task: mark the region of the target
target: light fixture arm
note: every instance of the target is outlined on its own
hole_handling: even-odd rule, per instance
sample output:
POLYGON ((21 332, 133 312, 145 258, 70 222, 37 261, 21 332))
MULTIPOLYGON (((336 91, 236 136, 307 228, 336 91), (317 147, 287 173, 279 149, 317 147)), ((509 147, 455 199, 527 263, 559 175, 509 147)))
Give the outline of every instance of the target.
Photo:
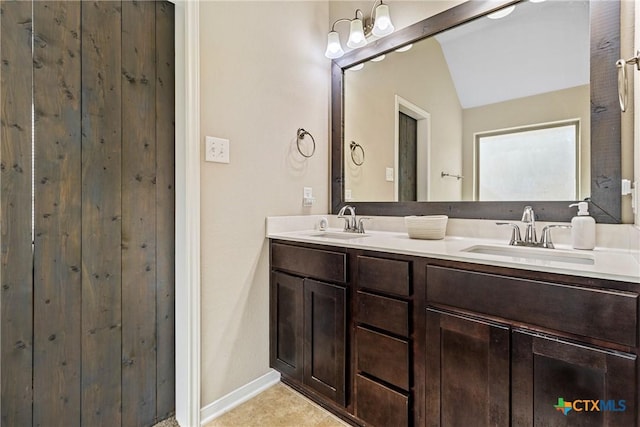
MULTIPOLYGON (((365 26, 364 25, 365 36, 369 36, 370 35, 375 24, 375 10, 378 5, 378 0, 376 0, 373 4, 372 9, 371 7, 370 17, 368 20, 364 20, 365 26)), ((383 0, 379 0, 379 5, 383 4, 383 0)))
POLYGON ((335 21, 332 25, 331 30, 332 32, 335 31, 335 25, 340 22, 350 22, 351 20, 346 18, 342 18, 335 21))

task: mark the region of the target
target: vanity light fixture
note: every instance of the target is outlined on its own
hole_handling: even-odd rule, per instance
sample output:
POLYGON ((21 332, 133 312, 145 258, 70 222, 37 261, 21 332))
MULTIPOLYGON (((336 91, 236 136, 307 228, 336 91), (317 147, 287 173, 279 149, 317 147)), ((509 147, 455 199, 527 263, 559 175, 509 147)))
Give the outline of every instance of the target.
POLYGON ((353 49, 362 47, 367 44, 367 37, 371 35, 378 37, 382 37, 392 33, 395 29, 391 21, 389 11, 389 7, 380 0, 376 0, 371 11, 371 16, 368 20, 360 9, 356 9, 354 19, 338 19, 332 25, 331 30, 328 34, 325 56, 331 59, 339 58, 345 54, 340 42, 338 33, 335 29, 335 25, 340 22, 350 22, 350 31, 347 43, 348 47, 353 49))
POLYGON ((383 54, 371 59, 372 62, 379 62, 385 59, 386 55, 383 54))
POLYGON ((360 64, 354 66, 347 69, 349 71, 359 71, 363 69, 364 67, 364 63, 360 63, 360 64))

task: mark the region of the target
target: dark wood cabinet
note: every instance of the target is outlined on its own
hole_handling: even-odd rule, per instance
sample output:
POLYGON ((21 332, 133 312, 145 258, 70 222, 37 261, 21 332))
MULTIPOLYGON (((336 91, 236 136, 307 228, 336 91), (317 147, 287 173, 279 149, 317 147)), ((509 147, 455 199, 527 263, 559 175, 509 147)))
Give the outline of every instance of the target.
POLYGON ((306 387, 314 392, 326 397, 342 406, 346 406, 347 362, 347 290, 346 283, 333 284, 315 279, 346 281, 346 254, 337 252, 321 250, 292 245, 274 244, 271 249, 272 268, 270 290, 270 364, 286 378, 306 387))
POLYGON ((426 418, 428 426, 509 426, 510 339, 508 326, 428 308, 427 313, 426 391, 427 389, 426 418))
POLYGON ((298 381, 303 380, 303 279, 287 274, 273 271, 271 280, 270 301, 270 323, 271 334, 270 357, 272 367, 298 381))
POLYGON ((412 327, 410 312, 412 293, 411 262, 405 259, 390 259, 377 256, 360 255, 356 257, 355 334, 355 415, 369 425, 379 426, 396 425, 405 425, 411 421, 411 411, 409 405, 412 395, 413 373, 411 359, 413 343, 410 338, 412 327))
POLYGON ((344 287, 321 282, 310 279, 304 279, 304 362, 303 383, 314 390, 328 397, 341 405, 345 406, 346 352, 346 291, 344 287))
POLYGON ((638 337, 638 294, 634 292, 557 283, 553 279, 563 280, 561 276, 546 274, 541 281, 429 264, 426 274, 427 317, 426 324, 426 412, 427 426, 492 426, 496 425, 529 426, 637 426, 638 376, 636 356, 638 337), (464 411, 457 408, 464 401, 464 411))
POLYGON ((351 424, 366 426, 464 427, 503 426, 640 427, 638 410, 640 374, 637 362, 640 328, 639 285, 605 280, 327 246, 277 241, 271 242, 270 327, 270 365, 282 373, 283 380, 351 424))
POLYGON ((616 427, 637 425, 636 402, 639 394, 636 385, 636 355, 613 351, 564 340, 554 336, 549 336, 516 329, 512 332, 512 425, 525 427, 546 425, 586 427, 605 426, 616 427))

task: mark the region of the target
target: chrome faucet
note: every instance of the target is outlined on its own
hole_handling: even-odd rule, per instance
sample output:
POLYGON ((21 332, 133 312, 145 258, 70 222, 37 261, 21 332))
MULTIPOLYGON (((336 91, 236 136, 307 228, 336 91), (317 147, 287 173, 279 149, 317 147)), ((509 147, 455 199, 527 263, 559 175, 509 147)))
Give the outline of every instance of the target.
POLYGON ((358 232, 357 220, 356 219, 355 208, 349 205, 344 205, 338 213, 338 218, 341 218, 345 220, 344 232, 358 232), (350 212, 348 216, 345 216, 345 212, 348 210, 350 212))
POLYGON ((364 221, 372 218, 362 217, 358 220, 355 213, 355 207, 348 205, 344 205, 338 213, 338 218, 345 219, 345 225, 343 231, 348 232, 363 234, 365 233, 364 225, 364 221), (345 215, 345 211, 349 211, 349 215, 345 215))
POLYGON ((509 222, 496 222, 496 225, 507 225, 513 228, 509 245, 516 246, 523 246, 540 247, 552 249, 554 248, 553 242, 551 240, 551 228, 572 228, 568 225, 554 224, 545 226, 542 231, 542 237, 540 241, 537 241, 535 219, 535 214, 531 206, 526 206, 524 209, 521 221, 526 225, 525 236, 524 240, 521 238, 520 229, 517 224, 509 222))
POLYGON ((537 240, 535 222, 535 214, 531 206, 525 206, 521 221, 526 225, 525 236, 524 241, 525 245, 537 245, 537 240))

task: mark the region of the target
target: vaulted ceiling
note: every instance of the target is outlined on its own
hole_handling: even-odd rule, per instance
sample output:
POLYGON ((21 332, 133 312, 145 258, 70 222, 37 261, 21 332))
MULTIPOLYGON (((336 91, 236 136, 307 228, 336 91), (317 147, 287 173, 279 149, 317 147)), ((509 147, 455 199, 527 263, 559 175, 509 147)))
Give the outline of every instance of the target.
POLYGON ((587 84, 590 80, 589 63, 590 59, 589 8, 588 1, 550 0, 541 2, 519 2, 512 13, 502 19, 491 19, 484 17, 439 34, 436 38, 440 44, 449 67, 462 108, 470 108, 587 84))

